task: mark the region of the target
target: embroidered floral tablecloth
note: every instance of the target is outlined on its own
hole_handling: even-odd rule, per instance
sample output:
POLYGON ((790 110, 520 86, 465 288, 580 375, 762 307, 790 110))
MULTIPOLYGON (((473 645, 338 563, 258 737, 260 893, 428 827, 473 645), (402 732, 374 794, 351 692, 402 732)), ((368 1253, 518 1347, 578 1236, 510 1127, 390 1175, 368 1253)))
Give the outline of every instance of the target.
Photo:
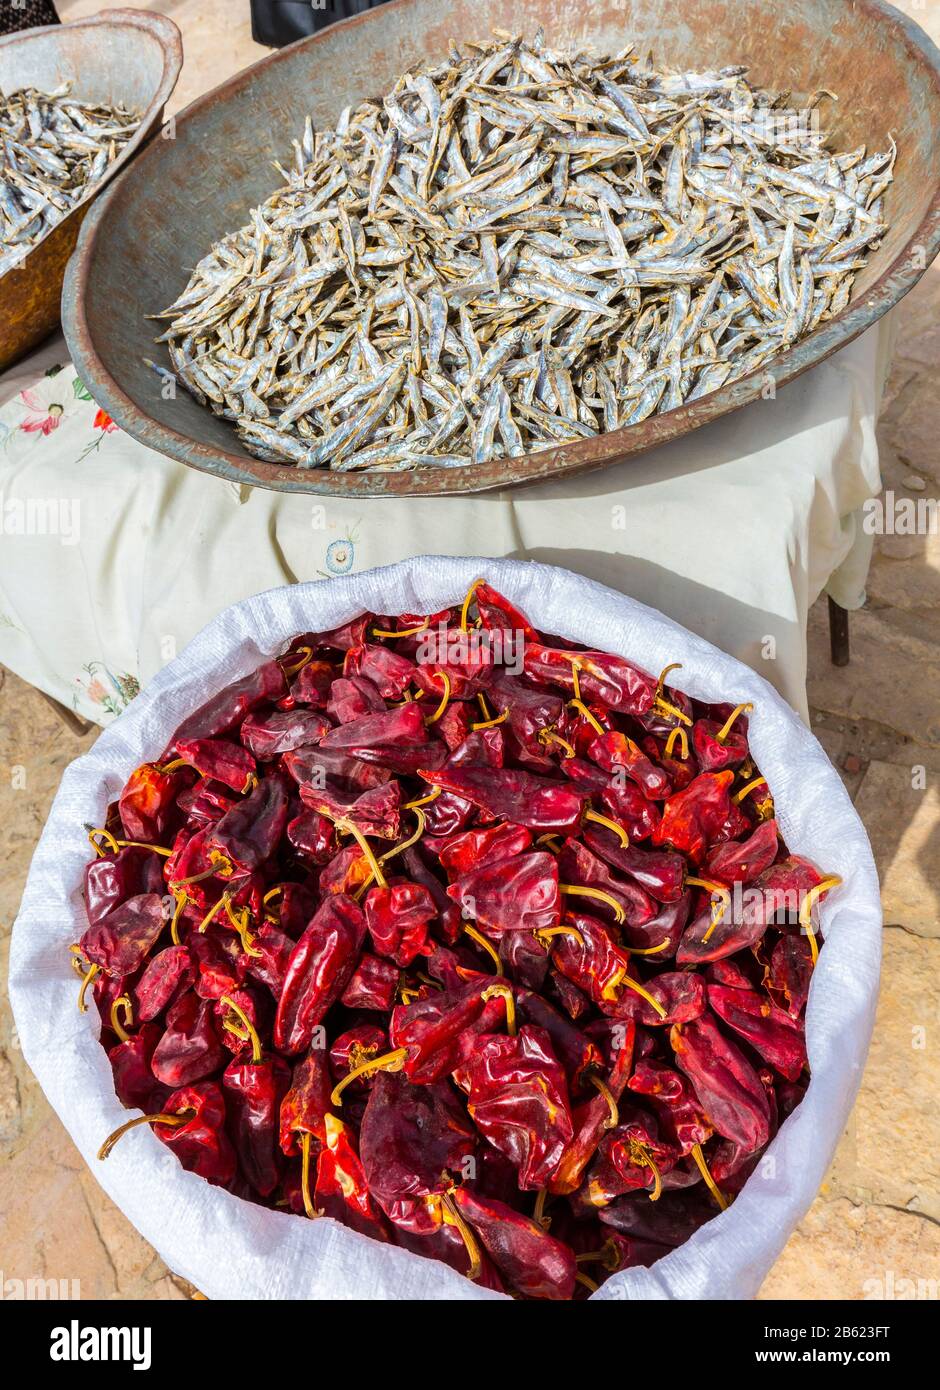
POLYGON ((761 671, 805 715, 806 611, 824 587, 848 609, 861 605, 872 542, 860 525, 860 508, 880 487, 874 424, 890 353, 891 325, 887 320, 778 394, 628 462, 583 477, 476 496, 350 500, 281 494, 224 483, 150 451, 116 428, 68 363, 61 338, 0 380, 0 661, 86 718, 105 724, 129 702, 143 683, 226 604, 276 585, 361 570, 422 553, 527 557, 567 567, 624 591, 663 611, 761 671))

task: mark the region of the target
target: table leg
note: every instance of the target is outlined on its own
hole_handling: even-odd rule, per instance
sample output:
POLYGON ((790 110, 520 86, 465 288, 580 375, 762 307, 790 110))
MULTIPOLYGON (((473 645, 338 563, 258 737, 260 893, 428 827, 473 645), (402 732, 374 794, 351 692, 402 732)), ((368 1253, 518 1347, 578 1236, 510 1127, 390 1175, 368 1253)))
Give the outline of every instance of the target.
POLYGON ((837 604, 832 597, 828 595, 828 603, 831 662, 838 667, 846 667, 850 661, 849 618, 848 610, 837 604))
POLYGON ((45 692, 38 692, 57 715, 65 726, 76 736, 81 737, 88 733, 93 726, 90 722, 83 719, 73 711, 45 692))

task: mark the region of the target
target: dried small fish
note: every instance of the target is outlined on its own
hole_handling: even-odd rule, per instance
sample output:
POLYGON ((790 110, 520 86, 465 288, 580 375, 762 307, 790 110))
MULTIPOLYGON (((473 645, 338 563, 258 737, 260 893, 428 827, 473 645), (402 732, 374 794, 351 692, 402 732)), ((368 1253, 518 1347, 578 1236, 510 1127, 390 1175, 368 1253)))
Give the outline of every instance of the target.
POLYGON ((23 261, 31 248, 75 207, 101 179, 140 125, 141 115, 118 106, 81 101, 70 94, 70 83, 48 93, 29 87, 5 96, 0 92, 0 276, 23 261))
MULTIPOLYGON (((789 95, 750 88, 743 67, 676 74, 626 49, 611 57, 564 53, 494 30, 495 38, 404 74, 386 96, 344 109, 335 130, 314 132, 309 119, 281 188, 199 262, 186 288, 162 315, 174 375, 204 404, 233 422, 248 451, 293 466, 394 472, 493 461, 622 428, 692 401, 760 367, 848 304, 854 275, 887 230, 882 204, 897 153, 832 152, 818 126, 817 93, 792 123, 786 120, 789 95)), ((19 185, 15 139, 12 172, 0 186, 0 216, 35 217, 33 203, 19 185)))

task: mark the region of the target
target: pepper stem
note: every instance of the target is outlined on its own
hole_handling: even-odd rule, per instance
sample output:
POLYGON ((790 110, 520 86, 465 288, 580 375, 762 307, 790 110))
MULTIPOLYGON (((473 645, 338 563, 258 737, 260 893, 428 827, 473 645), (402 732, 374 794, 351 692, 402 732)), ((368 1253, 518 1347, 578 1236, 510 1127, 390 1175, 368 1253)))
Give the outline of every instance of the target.
POLYGON ((507 983, 501 980, 485 988, 481 996, 482 1001, 487 1001, 491 998, 500 996, 504 998, 507 1018, 507 1030, 510 1036, 516 1036, 517 1031, 514 995, 511 986, 507 983))
POLYGON ((378 1071, 396 1072, 401 1070, 407 1058, 407 1048, 402 1047, 376 1057, 371 1058, 349 1071, 336 1086, 331 1093, 331 1105, 342 1106, 341 1094, 357 1078, 378 1071))
POLYGON ((503 965, 497 951, 484 935, 471 925, 465 924, 462 931, 490 956, 494 963, 497 975, 504 976, 503 965))
POLYGON ((283 658, 279 659, 283 675, 287 679, 291 679, 298 674, 300 670, 309 663, 314 654, 313 649, 306 645, 297 649, 292 655, 302 658, 298 661, 293 661, 285 664, 283 658))
POLYGON ((579 697, 575 697, 568 701, 569 707, 575 709, 594 729, 598 735, 603 736, 606 731, 591 712, 585 703, 579 697))
POLYGON ((681 724, 691 726, 692 720, 673 704, 664 698, 663 693, 666 677, 672 670, 681 669, 683 663, 672 663, 665 667, 659 676, 652 704, 657 713, 670 715, 681 724))
POLYGON ((248 923, 249 912, 247 908, 243 908, 237 916, 233 910, 229 899, 226 895, 223 899, 226 913, 230 923, 239 936, 243 952, 247 955, 260 959, 264 954, 254 946, 254 938, 249 930, 248 923))
POLYGON ((723 1195, 714 1180, 709 1170, 700 1144, 693 1144, 691 1151, 694 1160, 706 1184, 722 1211, 726 1210, 729 1204, 727 1200, 723 1195))
POLYGON ((482 1260, 479 1246, 474 1233, 464 1219, 456 1205, 450 1192, 444 1192, 442 1196, 442 1203, 452 1223, 458 1231, 462 1238, 470 1261, 470 1267, 465 1276, 473 1282, 479 1278, 482 1268, 482 1260))
POLYGON ((641 997, 663 1018, 667 1017, 667 1012, 657 1000, 636 981, 630 978, 625 969, 614 983, 614 987, 623 985, 631 989, 641 997))
POLYGON ((262 1049, 260 1039, 255 1028, 245 1010, 227 995, 220 996, 220 1002, 228 1007, 242 1023, 252 1044, 252 1064, 259 1064, 262 1060, 262 1049))
POLYGON ((590 1072, 585 1075, 589 1083, 594 1086, 606 1101, 609 1109, 608 1119, 604 1123, 604 1130, 614 1129, 619 1123, 619 1106, 610 1088, 604 1080, 594 1073, 590 1072))
POLYGON ((111 851, 116 854, 119 848, 116 838, 105 828, 92 828, 88 830, 87 837, 95 850, 98 857, 104 857, 106 852, 99 845, 96 837, 103 837, 110 845, 111 851))
POLYGON ((449 675, 444 671, 437 672, 444 684, 444 692, 438 706, 432 715, 426 717, 425 721, 426 725, 431 725, 435 723, 440 719, 448 705, 451 697, 451 683, 449 675))
POLYGON ((162 775, 166 775, 175 771, 183 767, 191 767, 185 758, 178 757, 161 766, 159 770, 162 775))
POLYGON ((582 896, 603 902, 613 909, 618 926, 625 922, 625 914, 622 906, 612 895, 601 889, 590 888, 583 885, 572 885, 559 883, 559 891, 567 895, 582 896))
POLYGON ((133 1026, 133 1008, 131 999, 126 993, 113 1000, 110 1011, 110 1019, 111 1027, 121 1043, 128 1042, 130 1034, 126 1031, 127 1027, 133 1026), (118 1012, 123 1013, 123 1023, 118 1017, 118 1012))
POLYGON ((204 933, 210 924, 227 900, 228 895, 224 894, 208 911, 196 929, 199 934, 204 933))
POLYGON ((116 1129, 102 1144, 97 1156, 99 1160, 107 1159, 118 1141, 128 1132, 134 1128, 144 1124, 154 1124, 158 1123, 171 1127, 178 1127, 187 1123, 197 1112, 190 1107, 176 1113, 160 1112, 154 1114, 138 1116, 126 1122, 116 1129))
POLYGON ((629 954, 644 956, 656 954, 662 951, 668 947, 670 943, 670 938, 666 937, 657 946, 646 948, 621 947, 629 952, 629 954))
POLYGON ((652 1170, 654 1181, 653 1189, 650 1195, 650 1201, 658 1200, 662 1192, 662 1179, 660 1170, 648 1148, 641 1142, 637 1140, 630 1140, 631 1156, 652 1170))
POLYGON ((799 919, 801 927, 808 937, 810 946, 813 967, 817 964, 819 952, 817 940, 812 924, 812 913, 814 905, 821 896, 831 889, 841 885, 842 879, 838 876, 830 876, 805 893, 799 911, 799 919))
POLYGON ((722 745, 730 732, 733 725, 742 713, 753 711, 753 706, 749 701, 738 705, 732 712, 724 724, 715 737, 717 742, 722 745))
MULTIPOLYGON (((419 805, 414 805, 410 808, 414 811, 418 824, 412 835, 379 857, 378 864, 383 865, 391 859, 402 853, 421 838, 425 831, 426 825, 426 818, 419 805)), ((385 886, 384 880, 379 886, 385 886)))
POLYGON ((750 781, 731 798, 736 804, 740 804, 753 790, 762 785, 766 785, 766 778, 759 776, 750 781))
POLYGON ((337 831, 351 834, 359 845, 377 883, 381 887, 387 887, 387 882, 373 852, 361 830, 350 820, 340 817, 335 817, 326 811, 321 809, 321 814, 333 822, 337 831))
POLYGON ((584 1253, 576 1255, 576 1263, 599 1263, 610 1272, 615 1272, 619 1264, 619 1255, 613 1241, 609 1239, 599 1250, 584 1253))
POLYGON ((375 638, 393 639, 412 636, 424 631, 430 626, 427 620, 420 624, 409 628, 397 630, 393 630, 373 628, 370 634, 375 638))
POLYGON ((175 904, 173 914, 170 923, 170 930, 171 940, 174 945, 180 945, 179 928, 179 919, 188 901, 185 891, 183 890, 174 893, 175 904))
POLYGON ((689 756, 689 748, 688 737, 684 729, 679 725, 671 731, 666 741, 665 748, 665 757, 671 757, 677 739, 681 744, 681 751, 680 756, 682 760, 687 760, 689 756))
POLYGON ((410 809, 415 810, 434 801, 441 793, 443 789, 439 786, 435 786, 427 795, 404 804, 403 809, 410 809))
POLYGON ((693 877, 687 877, 684 882, 684 887, 693 886, 702 888, 712 893, 712 916, 710 924, 702 939, 702 945, 707 942, 718 924, 723 920, 732 900, 730 891, 725 885, 709 880, 693 877))
POLYGON ((479 731, 494 727, 502 723, 508 718, 509 712, 508 706, 502 713, 494 717, 489 717, 483 720, 470 724, 471 731, 479 731))
POLYGON ((575 1282, 580 1284, 589 1290, 590 1293, 598 1292, 599 1287, 598 1283, 593 1280, 582 1271, 577 1271, 575 1275, 575 1282))
POLYGON ((82 979, 78 999, 78 1007, 80 1012, 83 1013, 87 1011, 87 1005, 85 998, 87 987, 100 971, 100 967, 96 964, 90 964, 82 979))
POLYGON ((462 604, 460 620, 460 630, 466 633, 467 629, 469 609, 472 602, 475 591, 481 584, 485 583, 485 579, 481 577, 476 579, 469 588, 462 604))
POLYGON ((301 1176, 301 1191, 305 1212, 308 1218, 315 1219, 322 1214, 313 1205, 310 1188, 310 1162, 311 1134, 307 1131, 303 1131, 301 1138, 301 1153, 302 1157, 301 1176))
POLYGON ((561 653, 571 661, 573 688, 573 699, 583 705, 580 684, 580 677, 581 663, 577 657, 566 653, 561 653))
POLYGON ((535 930, 535 936, 544 944, 553 937, 563 935, 574 937, 580 946, 584 947, 584 939, 582 933, 576 928, 570 925, 561 924, 557 926, 535 930))
POLYGON ((545 727, 539 730, 538 737, 539 742, 545 745, 551 743, 555 743, 563 749, 567 758, 572 758, 576 756, 575 750, 571 744, 554 730, 547 727, 545 727))
POLYGON ((533 1211, 533 1221, 547 1231, 551 1224, 551 1218, 545 1215, 545 1210, 549 1196, 549 1192, 548 1188, 542 1188, 537 1192, 536 1199, 533 1211))
POLYGON ((591 809, 584 810, 582 819, 600 824, 614 833, 620 841, 621 847, 626 849, 630 847, 629 836, 621 824, 591 809))

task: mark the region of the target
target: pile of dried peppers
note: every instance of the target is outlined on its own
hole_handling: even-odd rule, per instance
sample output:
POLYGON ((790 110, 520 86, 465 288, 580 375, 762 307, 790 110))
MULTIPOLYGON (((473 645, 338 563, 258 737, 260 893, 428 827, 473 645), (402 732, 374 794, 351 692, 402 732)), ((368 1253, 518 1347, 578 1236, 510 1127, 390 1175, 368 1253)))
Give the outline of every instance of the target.
POLYGON ((137 768, 93 840, 83 888, 89 928, 72 950, 83 1009, 94 998, 120 1101, 142 1112, 105 1141, 102 1158, 126 1131, 145 1122, 186 1168, 246 1199, 311 1218, 330 1216, 358 1232, 444 1262, 481 1284, 527 1298, 583 1298, 612 1273, 665 1255, 731 1201, 807 1085, 803 1013, 818 946, 814 905, 838 881, 787 850, 779 835, 770 791, 749 753, 747 706, 704 705, 626 660, 543 634, 485 581, 475 583, 462 606, 430 615, 364 615, 333 632, 298 635, 285 653, 228 687, 184 721, 160 761, 137 768))

